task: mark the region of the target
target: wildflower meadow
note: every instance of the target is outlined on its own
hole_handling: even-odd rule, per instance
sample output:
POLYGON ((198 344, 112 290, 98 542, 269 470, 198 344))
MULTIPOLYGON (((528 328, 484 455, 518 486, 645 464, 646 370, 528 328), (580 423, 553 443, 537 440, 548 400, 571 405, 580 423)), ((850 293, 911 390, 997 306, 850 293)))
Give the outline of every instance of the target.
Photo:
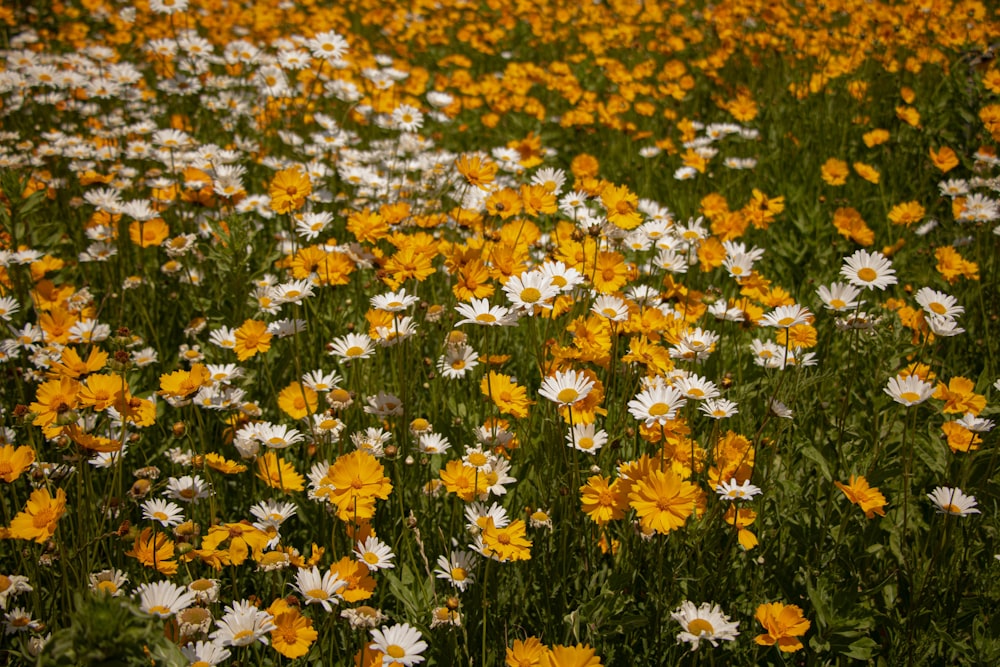
POLYGON ((1000 12, 989 1, 416 0, 10 0, 0 8, 0 665, 277 665, 584 667, 628 665, 1000 665, 1000 464, 995 424, 1000 395, 1000 12))

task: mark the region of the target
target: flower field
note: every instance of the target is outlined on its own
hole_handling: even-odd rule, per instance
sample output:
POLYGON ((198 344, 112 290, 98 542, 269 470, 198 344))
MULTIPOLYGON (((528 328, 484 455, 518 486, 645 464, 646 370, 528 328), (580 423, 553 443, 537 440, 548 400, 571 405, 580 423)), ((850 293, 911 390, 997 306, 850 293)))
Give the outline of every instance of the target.
POLYGON ((1000 661, 1000 467, 994 423, 1000 391, 1000 12, 977 0, 778 2, 417 0, 407 3, 264 0, 14 0, 0 8, 0 531, 0 663, 14 665, 432 665, 578 667, 629 665, 997 665, 1000 661))

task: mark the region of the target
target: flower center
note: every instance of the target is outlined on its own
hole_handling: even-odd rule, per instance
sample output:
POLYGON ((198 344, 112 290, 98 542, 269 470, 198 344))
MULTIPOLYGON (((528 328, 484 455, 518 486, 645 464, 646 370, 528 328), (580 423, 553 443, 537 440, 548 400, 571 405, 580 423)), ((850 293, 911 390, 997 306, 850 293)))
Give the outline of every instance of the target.
POLYGON ((407 654, 404 648, 394 644, 387 647, 386 652, 387 655, 395 659, 398 659, 403 657, 407 654))
POLYGON ((669 406, 664 403, 657 403, 653 405, 648 409, 649 415, 656 417, 667 415, 670 411, 669 406))
POLYGON ((510 535, 502 532, 497 535, 497 541, 501 544, 505 545, 509 545, 511 541, 510 535))
POLYGON ((522 291, 520 296, 522 301, 529 303, 534 303, 538 301, 541 297, 541 292, 537 289, 533 287, 528 287, 523 290, 522 291))
POLYGON ((714 634, 714 628, 707 620, 700 618, 696 618, 689 623, 688 628, 688 632, 695 636, 699 636, 704 633, 710 635, 714 634))
POLYGON ((877 272, 873 269, 869 267, 865 267, 856 272, 859 279, 865 282, 871 282, 875 280, 878 276, 877 272))
POLYGON ((489 324, 493 323, 497 321, 496 317, 490 313, 483 313, 476 316, 476 321, 489 324))
POLYGON ((467 578, 467 574, 465 569, 460 567, 456 567, 451 569, 451 576, 453 580, 458 581, 463 581, 467 578))
POLYGON ((378 563, 379 559, 377 555, 373 552, 366 552, 363 557, 366 562, 373 565, 378 563))
POLYGON ((573 388, 563 388, 557 395, 557 401, 561 403, 567 404, 575 402, 579 396, 579 393, 573 388))
POLYGON ((42 528, 47 526, 55 519, 55 511, 51 508, 44 508, 33 516, 33 526, 36 528, 42 528))
POLYGON ((315 599, 322 600, 326 600, 329 596, 328 592, 321 588, 317 588, 306 591, 305 595, 310 598, 315 599))
POLYGON ((941 315, 945 314, 948 310, 940 303, 936 302, 930 304, 929 307, 934 313, 941 315))
POLYGON ((945 512, 953 514, 962 514, 962 509, 954 504, 950 503, 942 507, 945 512))
POLYGON ((345 350, 345 356, 350 357, 354 357, 362 355, 364 351, 360 346, 353 346, 345 350))
POLYGON ((847 303, 840 299, 835 298, 830 300, 830 306, 836 309, 844 308, 847 303))
POLYGON ((167 607, 162 605, 155 605, 150 608, 149 613, 154 614, 161 615, 169 615, 173 612, 167 607))
POLYGON ((589 450, 594 447, 594 442, 592 438, 588 437, 582 437, 578 439, 577 444, 578 447, 583 450, 589 450))
POLYGON ((912 402, 918 401, 921 397, 916 392, 912 392, 908 391, 909 392, 903 392, 900 394, 900 398, 905 401, 912 402))

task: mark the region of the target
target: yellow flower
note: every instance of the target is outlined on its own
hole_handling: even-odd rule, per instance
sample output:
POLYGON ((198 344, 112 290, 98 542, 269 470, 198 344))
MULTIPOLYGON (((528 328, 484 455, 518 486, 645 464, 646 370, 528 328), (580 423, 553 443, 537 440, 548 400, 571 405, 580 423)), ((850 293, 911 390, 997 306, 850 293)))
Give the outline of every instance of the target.
POLYGON ((33 448, 26 445, 15 447, 12 445, 3 445, 0 449, 0 479, 8 483, 14 482, 35 460, 35 452, 33 448))
POLYGON ((873 166, 860 162, 855 162, 853 165, 854 170, 861 178, 874 184, 878 184, 880 179, 880 174, 873 166))
POLYGON ((290 167, 276 173, 270 184, 268 193, 271 199, 270 206, 278 214, 291 213, 299 209, 304 205, 306 197, 312 192, 311 183, 307 174, 302 171, 297 167, 290 167))
POLYGON ((760 645, 771 646, 776 644, 782 652, 794 652, 803 648, 803 644, 798 638, 806 633, 811 624, 809 620, 804 619, 801 608, 794 605, 784 605, 780 602, 760 604, 756 612, 756 617, 767 632, 755 637, 755 642, 760 645))
POLYGON ((612 520, 617 520, 624 517, 628 502, 617 479, 609 485, 608 478, 596 475, 590 477, 586 485, 580 487, 581 501, 582 510, 598 525, 603 525, 612 520))
POLYGON ((325 498, 338 507, 338 519, 347 522, 369 519, 374 515, 375 499, 387 499, 392 490, 392 485, 384 473, 383 467, 372 454, 361 450, 355 450, 338 458, 328 469, 326 473, 315 485, 315 496, 325 498))
POLYGON ((242 564, 252 552, 255 560, 260 558, 269 539, 267 534, 244 521, 239 523, 228 523, 212 526, 202 541, 202 550, 216 550, 222 542, 229 540, 229 546, 228 551, 231 564, 236 565, 242 564))
POLYGON ((293 659, 306 655, 311 645, 318 637, 318 633, 313 627, 311 619, 302 615, 297 607, 291 607, 284 598, 279 598, 266 610, 272 615, 275 629, 270 632, 271 644, 277 652, 288 658, 293 659))
POLYGON ((160 394, 166 397, 184 398, 196 392, 202 387, 211 383, 211 378, 207 367, 201 364, 194 364, 189 371, 179 370, 169 374, 160 375, 160 394))
POLYGON ((498 168, 496 164, 482 157, 475 155, 462 154, 455 162, 455 166, 460 175, 471 185, 483 190, 488 189, 488 185, 494 181, 498 168))
POLYGON ((54 499, 45 487, 32 492, 25 508, 12 520, 9 530, 9 537, 16 539, 32 540, 39 543, 43 543, 54 535, 58 521, 65 512, 66 508, 66 493, 61 489, 57 489, 54 499))
POLYGON ((835 186, 845 185, 849 170, 847 162, 831 157, 821 166, 821 177, 828 185, 835 186))
POLYGON ((236 343, 234 349, 240 362, 254 356, 259 353, 267 352, 270 348, 270 342, 273 335, 267 331, 267 322, 248 319, 243 324, 235 333, 236 343))
POLYGON ((506 667, 535 667, 540 665, 547 648, 538 638, 532 636, 527 638, 523 641, 519 639, 515 640, 512 647, 506 648, 505 663, 506 667))
POLYGON ((540 663, 541 667, 602 667, 600 657, 596 655, 595 650, 588 645, 578 644, 574 646, 555 645, 545 653, 540 663))
POLYGON ((885 517, 885 510, 886 500, 877 487, 870 487, 865 477, 852 475, 846 485, 838 481, 833 482, 843 492, 850 502, 857 505, 864 511, 867 518, 871 519, 876 514, 885 517))
POLYGON ((889 220, 895 224, 908 226, 921 220, 925 214, 925 208, 916 201, 909 201, 897 205, 892 208, 888 215, 889 220))
POLYGON ((172 560, 174 553, 174 542, 168 539, 167 535, 161 532, 156 532, 154 538, 154 530, 146 527, 140 534, 136 536, 132 550, 128 551, 125 555, 137 558, 143 565, 154 568, 161 573, 169 576, 175 574, 177 570, 177 562, 172 560))
POLYGON ((945 146, 936 151, 932 147, 930 150, 930 157, 935 167, 943 173, 946 173, 959 165, 959 160, 954 150, 949 147, 945 146))
POLYGON ((637 211, 638 197, 625 186, 616 186, 609 184, 601 191, 601 200, 607 211, 607 220, 622 229, 633 229, 642 223, 642 214, 637 211))
POLYGON ((954 413, 971 413, 976 416, 985 408, 986 404, 985 396, 974 393, 975 384, 970 380, 960 376, 955 376, 946 384, 939 382, 932 397, 946 402, 942 410, 945 414, 954 413))
POLYGON ((257 477, 265 482, 268 486, 285 491, 303 491, 305 478, 297 472, 292 465, 283 459, 278 457, 274 451, 269 451, 257 459, 257 477))
POLYGON ((862 138, 866 146, 870 148, 885 143, 889 140, 890 136, 889 131, 882 129, 876 129, 864 134, 862 138))
POLYGON ((278 406, 284 413, 297 420, 317 412, 318 404, 318 395, 316 391, 297 382, 293 382, 284 388, 278 395, 278 406))
POLYGON ((909 125, 913 127, 920 127, 920 122, 921 118, 919 113, 916 108, 909 106, 898 106, 895 110, 897 118, 909 125))
POLYGON ((953 453, 967 452, 978 450, 981 443, 982 439, 979 435, 965 427, 957 421, 949 421, 942 424, 941 428, 946 437, 948 446, 953 453))
POLYGON ((518 418, 528 417, 528 408, 533 402, 527 398, 527 389, 515 383, 510 376, 491 371, 480 381, 480 390, 483 395, 490 397, 500 411, 518 418))
POLYGON ((867 225, 857 210, 850 207, 843 207, 838 209, 834 212, 833 223, 839 234, 863 246, 871 246, 874 242, 874 232, 867 225))
POLYGON ((46 382, 39 387, 36 393, 36 401, 30 404, 30 411, 35 414, 34 424, 38 426, 47 426, 52 424, 63 415, 77 408, 80 384, 71 378, 65 376, 59 379, 46 382))
POLYGON ((492 517, 486 520, 486 525, 483 529, 481 535, 483 542, 483 553, 499 561, 504 562, 515 560, 530 560, 532 543, 524 537, 525 533, 525 522, 519 519, 514 521, 502 528, 497 528, 494 524, 492 517))
POLYGON ((142 248, 144 248, 161 245, 169 235, 170 230, 166 223, 160 218, 156 218, 144 222, 134 221, 129 225, 129 234, 132 242, 142 248))
POLYGON ((330 571, 340 579, 347 582, 347 586, 337 592, 346 602, 351 603, 366 600, 372 597, 377 582, 371 575, 371 570, 363 563, 345 556, 331 565, 330 571))
POLYGON ((469 502, 486 496, 488 488, 487 477, 486 473, 481 471, 474 467, 466 465, 460 460, 455 459, 448 462, 445 468, 438 472, 447 492, 454 493, 464 501, 469 502))
POLYGON ((648 476, 634 485, 629 495, 630 504, 636 511, 645 530, 668 533, 682 526, 690 515, 695 511, 698 498, 698 487, 684 480, 673 470, 652 470, 648 476))

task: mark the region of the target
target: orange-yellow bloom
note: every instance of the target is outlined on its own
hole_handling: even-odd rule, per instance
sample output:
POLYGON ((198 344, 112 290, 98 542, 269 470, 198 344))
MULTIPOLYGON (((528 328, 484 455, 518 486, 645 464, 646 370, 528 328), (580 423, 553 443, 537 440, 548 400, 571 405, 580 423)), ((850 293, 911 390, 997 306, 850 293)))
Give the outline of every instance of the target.
POLYGON ((519 519, 514 521, 502 528, 496 528, 492 518, 488 518, 481 534, 483 542, 483 553, 498 561, 505 562, 515 560, 530 560, 532 543, 525 538, 525 522, 519 519))
POLYGON ((39 543, 44 543, 54 535, 58 521, 65 512, 66 508, 66 493, 61 489, 57 489, 54 498, 45 487, 32 492, 25 508, 11 522, 9 530, 9 537, 16 539, 32 540, 39 543))
POLYGON ((304 205, 306 197, 310 194, 312 189, 309 176, 297 167, 290 167, 276 173, 269 186, 270 206, 278 214, 291 213, 300 209, 304 205))
POLYGON ((265 482, 268 486, 285 491, 300 491, 304 489, 305 478, 295 470, 293 466, 282 458, 278 457, 274 451, 269 451, 257 459, 257 477, 265 482))
POLYGON ((794 652, 803 648, 803 644, 798 638, 806 633, 811 625, 810 621, 804 618, 800 607, 793 605, 784 605, 779 602, 762 604, 757 608, 756 615, 757 620, 762 624, 766 632, 755 637, 755 642, 760 645, 771 646, 776 644, 782 652, 794 652))
POLYGON ((151 528, 145 528, 135 539, 133 549, 128 551, 125 555, 137 558, 143 565, 154 568, 161 573, 169 576, 176 573, 178 566, 176 561, 172 560, 174 553, 174 543, 162 532, 156 532, 151 528))
POLYGON ((12 445, 3 445, 0 449, 0 480, 9 483, 13 482, 35 461, 35 452, 33 448, 27 445, 18 446, 16 448, 12 445))
POLYGON ((254 356, 259 353, 267 352, 270 348, 270 342, 273 335, 267 331, 267 322, 247 319, 235 333, 236 343, 234 349, 240 362, 254 356))
POLYGON ((695 511, 699 495, 697 486, 684 480, 673 470, 652 470, 646 478, 633 485, 629 498, 630 504, 636 511, 644 528, 649 531, 668 533, 683 526, 689 516, 695 511))
POLYGON ((884 506, 887 502, 884 496, 877 487, 870 487, 865 477, 851 475, 846 485, 838 481, 833 482, 845 495, 851 503, 858 505, 869 519, 874 518, 875 514, 885 516, 884 506))

